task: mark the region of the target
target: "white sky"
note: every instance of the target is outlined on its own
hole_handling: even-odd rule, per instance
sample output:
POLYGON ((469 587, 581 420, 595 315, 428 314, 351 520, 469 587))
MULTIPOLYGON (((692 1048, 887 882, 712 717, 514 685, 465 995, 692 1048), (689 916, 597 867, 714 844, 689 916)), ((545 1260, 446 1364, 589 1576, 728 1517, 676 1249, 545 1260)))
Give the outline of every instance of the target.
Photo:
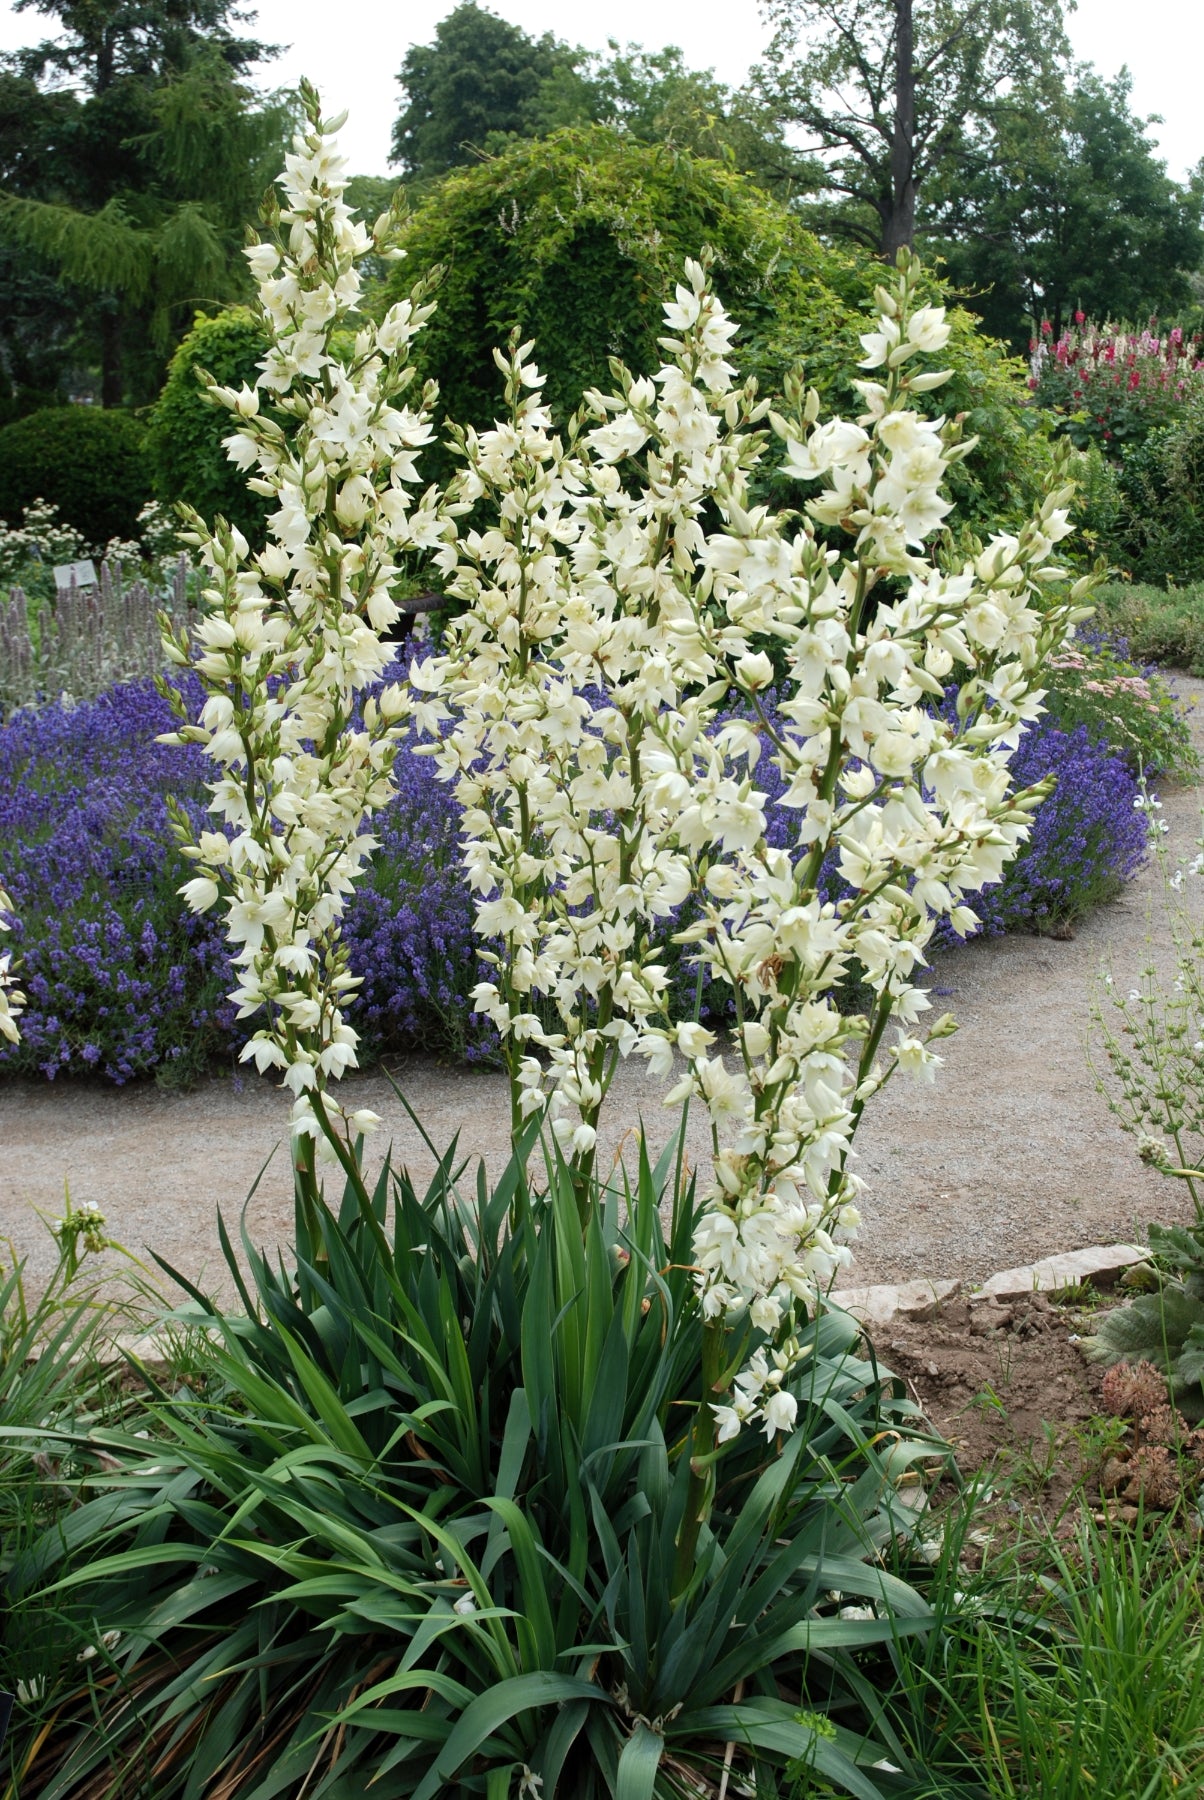
MULTIPOLYGON (((265 82, 285 86, 304 74, 317 84, 330 113, 350 109, 344 139, 354 172, 386 174, 389 140, 399 101, 395 78, 409 44, 431 40, 437 21, 453 8, 452 0, 258 0, 243 0, 247 10, 257 13, 256 32, 266 40, 290 47, 262 72, 265 82)), ((1204 60, 1204 8, 1194 0, 1080 0, 1067 25, 1076 56, 1111 77, 1126 63, 1134 78, 1133 105, 1139 115, 1162 114, 1166 122, 1152 131, 1172 175, 1180 179, 1204 154, 1204 109, 1200 97, 1200 73, 1204 60)), ((692 67, 711 67, 728 84, 739 85, 768 38, 754 0, 605 0, 605 6, 564 5, 562 0, 492 0, 492 9, 534 35, 548 30, 567 41, 602 50, 610 37, 656 49, 670 42, 680 46, 692 67)), ((14 14, 5 0, 0 15, 0 49, 14 48, 46 36, 54 22, 32 12, 14 14)))

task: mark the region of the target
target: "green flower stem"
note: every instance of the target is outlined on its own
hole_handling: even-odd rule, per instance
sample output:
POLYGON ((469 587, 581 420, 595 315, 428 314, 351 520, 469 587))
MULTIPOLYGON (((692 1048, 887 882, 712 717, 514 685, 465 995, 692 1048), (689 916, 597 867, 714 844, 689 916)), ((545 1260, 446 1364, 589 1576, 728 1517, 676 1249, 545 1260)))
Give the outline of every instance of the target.
POLYGON ((684 1522, 677 1542, 671 1597, 674 1606, 679 1604, 690 1584, 694 1572, 699 1535, 712 1510, 715 1489, 714 1458, 716 1447, 716 1422, 712 1407, 712 1395, 721 1391, 725 1327, 721 1320, 708 1321, 703 1330, 701 1395, 689 1434, 690 1474, 684 1522))

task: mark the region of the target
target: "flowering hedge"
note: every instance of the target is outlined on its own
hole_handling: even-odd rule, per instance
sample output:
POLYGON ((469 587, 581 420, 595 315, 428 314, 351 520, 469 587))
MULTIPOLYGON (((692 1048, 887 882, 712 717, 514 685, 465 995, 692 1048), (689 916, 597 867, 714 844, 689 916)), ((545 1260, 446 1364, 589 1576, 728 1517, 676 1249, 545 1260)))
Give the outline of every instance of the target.
MULTIPOLYGON (((204 755, 155 743, 173 717, 149 683, 121 686, 95 702, 23 713, 0 733, 0 857, 16 920, 12 934, 28 999, 20 1046, 0 1043, 0 1069, 33 1074, 94 1073, 118 1084, 153 1071, 162 1080, 187 1079, 213 1058, 234 1055, 248 1036, 227 996, 232 976, 219 919, 181 909, 176 891, 188 870, 171 841, 165 796, 175 793, 197 823, 203 816, 204 755)), ((497 1035, 471 1007, 470 993, 481 974, 472 935, 472 903, 459 866, 457 804, 429 762, 404 745, 395 765, 399 794, 377 821, 380 846, 346 913, 344 932, 352 972, 364 982, 350 1014, 370 1051, 415 1047, 471 1061, 492 1055, 497 1035)), ((1145 831, 1132 771, 1082 725, 1066 732, 1045 721, 1027 731, 1013 762, 1018 783, 1029 784, 1054 771, 1060 785, 1036 815, 1031 842, 1002 880, 974 902, 986 935, 1077 918, 1131 874, 1143 854, 1145 831)), ((784 841, 790 814, 776 805, 782 779, 765 764, 771 843, 784 841)), ((673 946, 668 957, 684 1013, 693 1002, 694 978, 673 946)))
POLYGON ((1178 416, 1189 399, 1204 392, 1204 362, 1198 337, 1186 338, 1178 327, 1160 336, 1153 325, 1140 331, 1112 325, 1095 326, 1080 313, 1055 342, 1047 321, 1031 342, 1032 372, 1030 383, 1039 404, 1061 415, 1066 433, 1080 449, 1097 442, 1108 453, 1117 456, 1178 416))

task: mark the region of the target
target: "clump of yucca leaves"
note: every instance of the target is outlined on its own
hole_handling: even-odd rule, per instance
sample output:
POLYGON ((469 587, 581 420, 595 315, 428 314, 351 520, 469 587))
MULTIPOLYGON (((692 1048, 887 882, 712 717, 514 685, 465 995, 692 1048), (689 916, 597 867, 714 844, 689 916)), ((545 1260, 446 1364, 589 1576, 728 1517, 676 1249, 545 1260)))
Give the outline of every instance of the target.
POLYGON ((136 1421, 62 1435, 80 1472, 74 1507, 46 1531, 25 1531, 9 1568, 9 1668, 40 1632, 42 1683, 14 1756, 21 1800, 329 1800, 541 1795, 542 1800, 716 1794, 728 1775, 770 1793, 790 1765, 864 1799, 928 1791, 862 1664, 867 1646, 887 1656, 930 1623, 927 1606, 880 1558, 910 1517, 896 1499, 899 1474, 935 1446, 916 1436, 898 1384, 859 1354, 858 1329, 844 1313, 824 1312, 809 1325, 798 1428, 779 1451, 751 1432, 725 1454, 690 1585, 674 1604, 670 1577, 690 1482, 687 1429, 699 1396, 697 1294, 690 1264, 693 1191, 678 1182, 668 1226, 659 1210, 673 1161, 599 1188, 583 1229, 571 1172, 553 1150, 542 1196, 525 1182, 530 1132, 495 1188, 460 1193, 450 1150, 425 1194, 386 1167, 372 1193, 349 1184, 338 1208, 298 1207, 295 1262, 275 1266, 243 1237, 249 1280, 223 1238, 245 1312, 225 1314, 190 1286, 193 1331, 184 1380, 146 1383, 136 1421), (48 1611, 71 1625, 56 1664, 42 1629, 48 1611), (842 1619, 834 1593, 874 1605, 878 1617, 842 1619))

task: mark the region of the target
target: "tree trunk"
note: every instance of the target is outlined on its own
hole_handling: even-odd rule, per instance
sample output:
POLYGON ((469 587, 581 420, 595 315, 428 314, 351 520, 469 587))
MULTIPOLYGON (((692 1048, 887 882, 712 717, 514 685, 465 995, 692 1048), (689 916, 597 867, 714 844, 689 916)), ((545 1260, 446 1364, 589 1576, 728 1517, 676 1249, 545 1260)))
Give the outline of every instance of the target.
POLYGON ((910 248, 914 240, 916 188, 914 173, 915 82, 913 0, 895 0, 896 22, 895 41, 895 106, 890 158, 891 192, 890 212, 883 222, 882 256, 892 262, 901 247, 910 248))
POLYGON ((111 311, 105 306, 100 318, 101 362, 101 403, 104 408, 121 407, 124 396, 124 388, 122 366, 120 317, 115 307, 111 311))

